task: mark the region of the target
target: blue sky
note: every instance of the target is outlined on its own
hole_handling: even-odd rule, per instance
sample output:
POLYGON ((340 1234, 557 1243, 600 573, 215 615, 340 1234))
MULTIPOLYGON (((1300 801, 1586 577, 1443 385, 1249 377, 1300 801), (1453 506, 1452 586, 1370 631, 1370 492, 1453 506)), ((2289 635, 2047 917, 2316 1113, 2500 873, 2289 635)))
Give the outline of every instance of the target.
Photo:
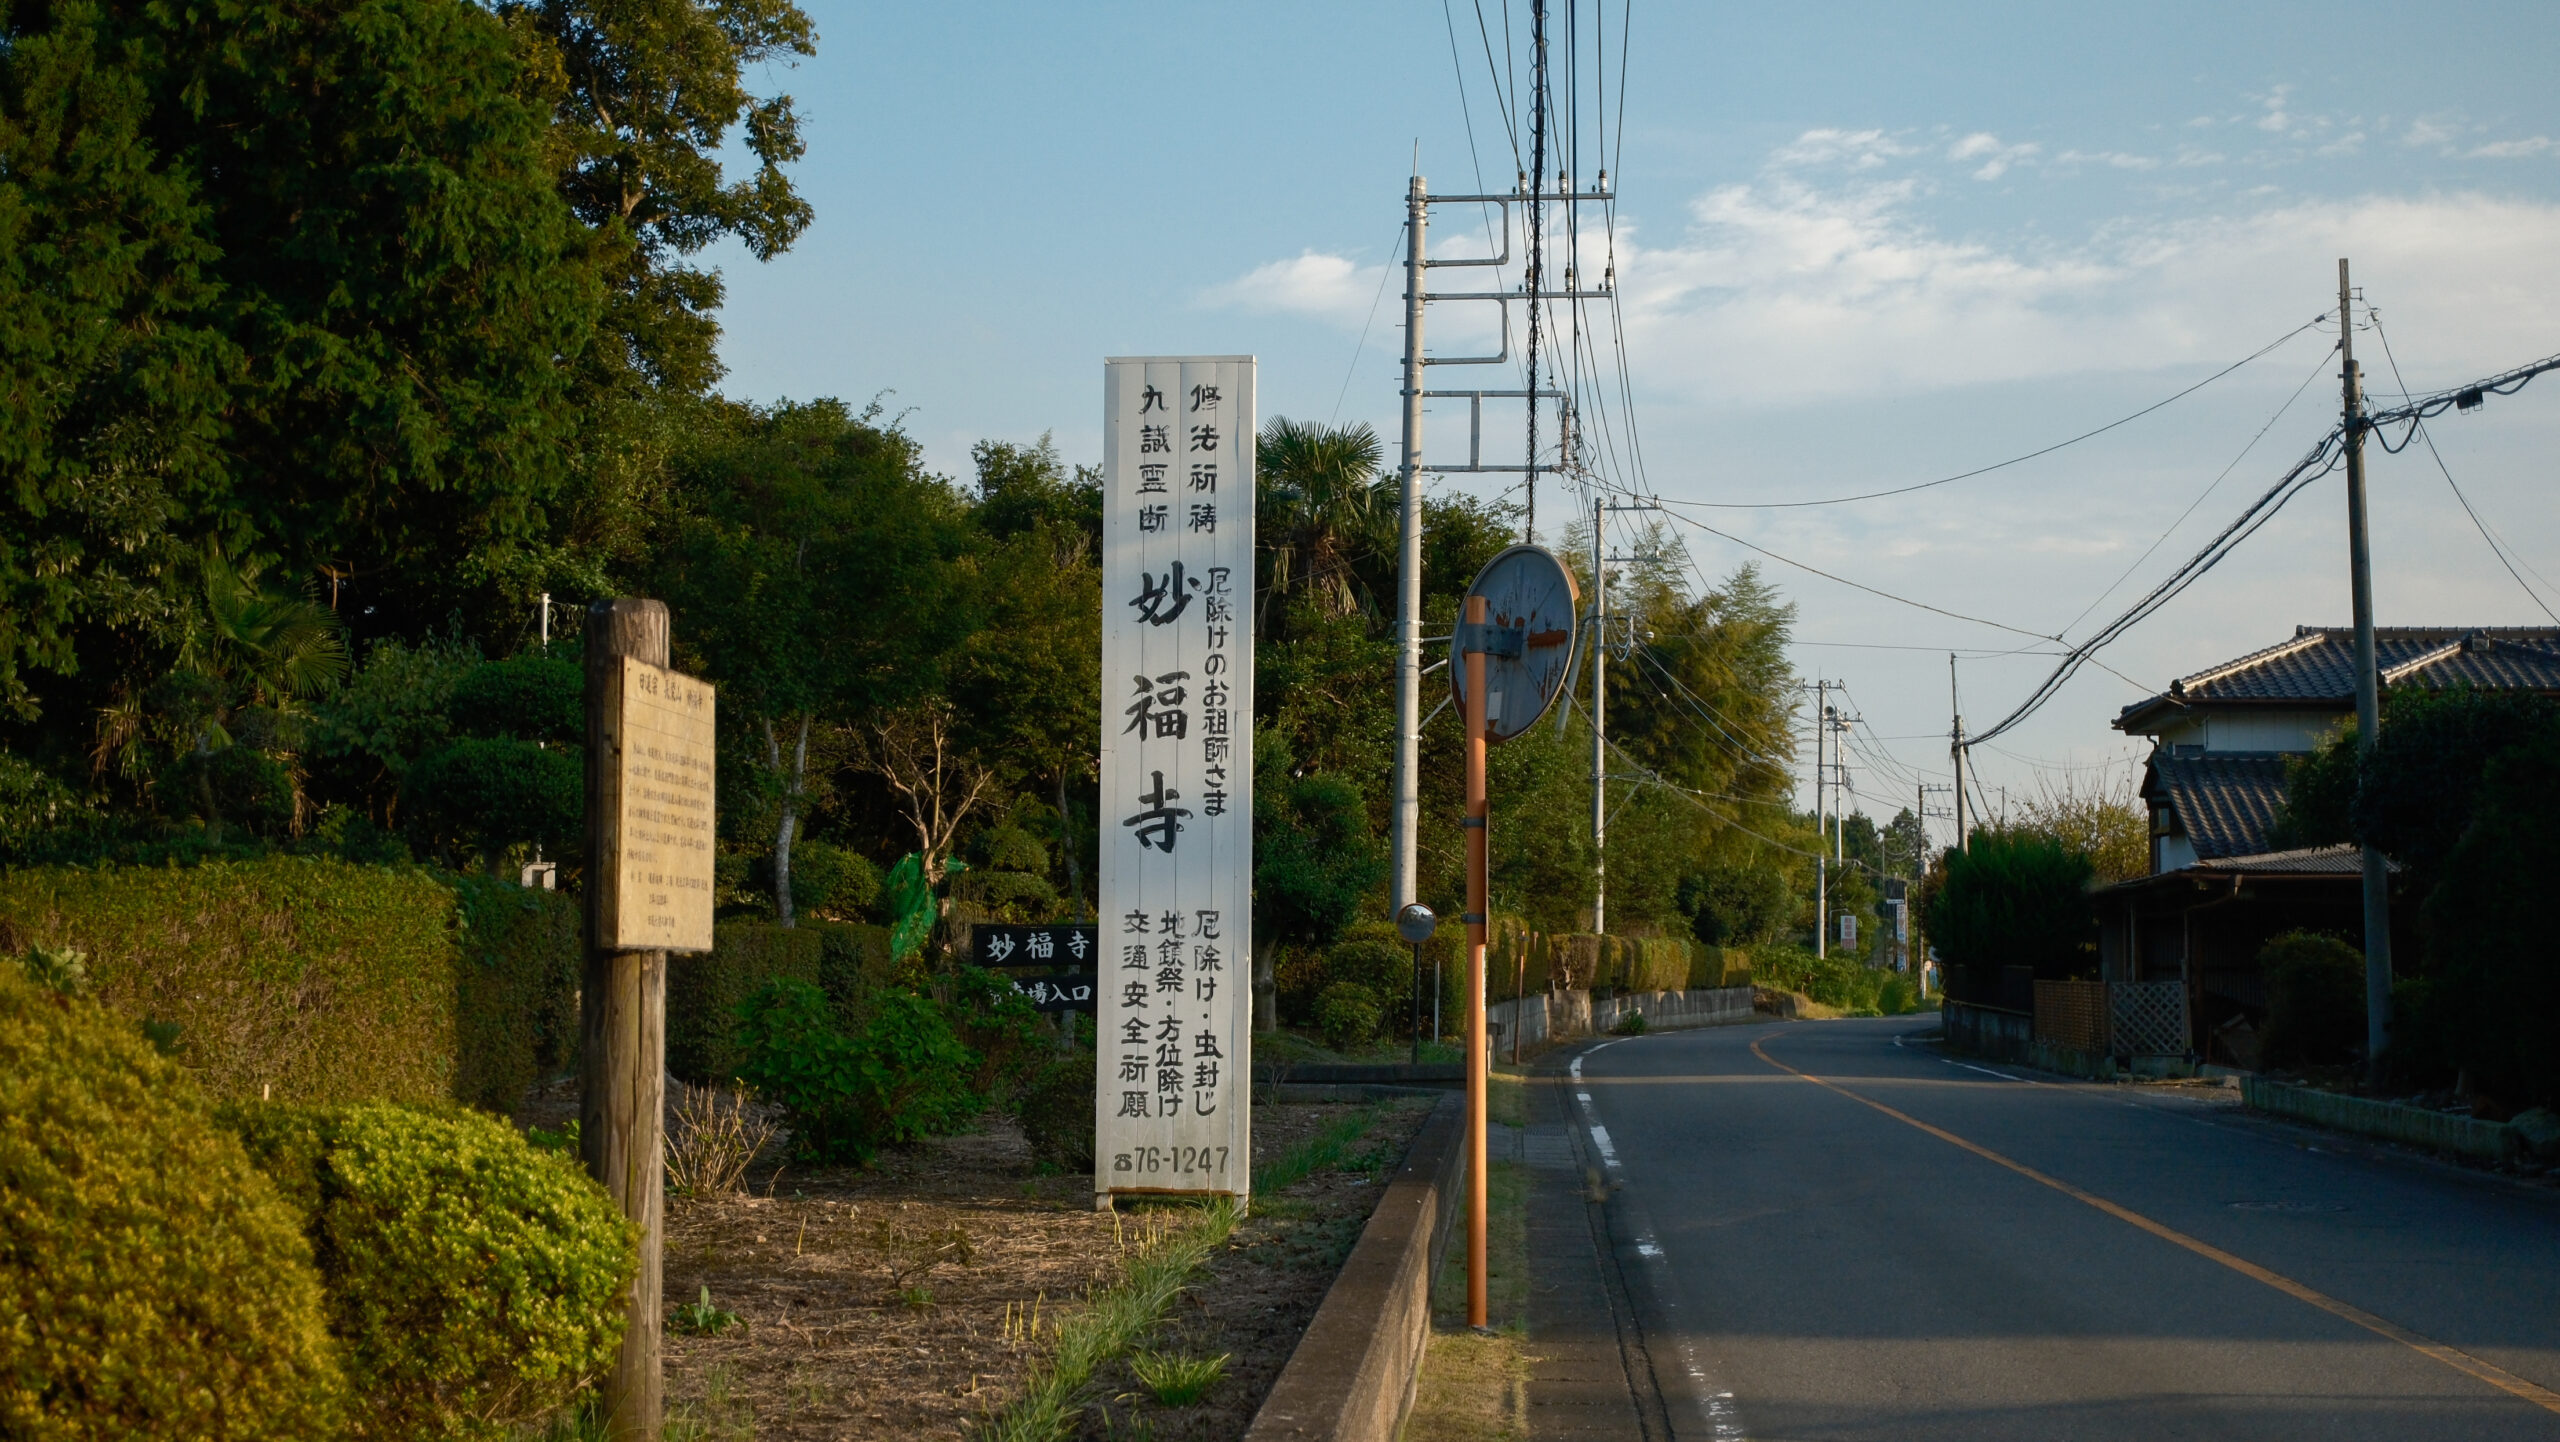
MULTIPOLYGON (((1623 6, 1580 9, 1583 173, 1612 152, 1616 259, 1641 473, 1613 410, 1610 476, 1685 502, 1808 499, 1927 480, 2038 448, 2160 400, 2293 330, 2333 303, 2335 258, 2350 256, 2411 389, 2428 390, 2560 350, 2560 7, 2540 5, 1623 6)), ((1415 157, 1436 192, 1505 184, 1514 167, 1472 0, 1441 4, 812 7, 820 55, 765 81, 798 97, 810 153, 796 173, 819 218, 795 250, 765 266, 726 251, 728 391, 741 397, 881 396, 942 470, 965 477, 972 440, 1055 438, 1070 460, 1097 460, 1103 355, 1250 352, 1260 357, 1264 414, 1368 421, 1395 437, 1401 196, 1415 157)), ((2179 561, 2313 442, 2335 414, 2331 333, 2312 332, 2150 418, 1998 475, 1854 506, 1690 513, 1771 550, 1890 593, 2041 634, 2080 635, 2179 561)), ((1989 788, 2095 784, 2134 750, 2106 721, 2144 690, 2316 624, 2347 621, 2342 490, 2317 486, 2220 569, 2116 646, 2056 700, 1976 760, 1989 788)), ((1886 815, 1946 770, 1947 650, 1961 650, 1966 715, 1977 730, 2031 691, 2045 664, 2029 642, 1766 563, 1798 610, 1799 670, 1845 682, 1864 722, 1852 760, 1860 805, 1886 815)), ((2384 623, 2545 624, 2419 448, 2373 461, 2377 590, 2384 623)), ((2560 576, 2560 375, 2433 429, 2446 466, 2554 610, 2560 576)), ((1462 353, 1496 339, 1489 307, 1434 307, 1431 349, 1462 353)), ((1680 526, 1697 565, 1719 577, 1751 553, 1680 526)), ((1425 451, 1465 445, 1462 406, 1431 415, 1425 451)), ((2398 389, 2371 332, 2358 337, 2371 389, 2398 389)), ((1454 254, 1475 217, 1443 209, 1432 234, 1454 254)), ((1511 0, 1510 46, 1525 91, 1526 3, 1511 0)), ((1481 11, 1499 62, 1505 18, 1497 0, 1481 11)), ((1610 248, 1593 214, 1585 248, 1610 248)))

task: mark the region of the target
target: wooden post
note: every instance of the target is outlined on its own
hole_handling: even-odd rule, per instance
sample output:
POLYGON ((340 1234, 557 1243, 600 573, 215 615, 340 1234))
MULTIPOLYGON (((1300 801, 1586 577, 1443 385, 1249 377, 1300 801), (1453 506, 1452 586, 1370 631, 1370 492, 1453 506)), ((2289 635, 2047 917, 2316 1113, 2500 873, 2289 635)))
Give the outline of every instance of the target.
POLYGON ((1466 598, 1464 617, 1469 637, 1462 647, 1465 671, 1465 804, 1467 912, 1464 917, 1468 950, 1467 1099, 1469 1201, 1467 1246, 1469 1326, 1483 1328, 1488 1322, 1487 1252, 1488 1248, 1487 1119, 1489 1051, 1486 1030, 1486 948, 1488 932, 1487 761, 1486 663, 1481 632, 1487 621, 1487 598, 1473 593, 1466 598))
POLYGON ((607 1435, 619 1442, 656 1442, 662 1430, 661 1336, 662 1332, 663 1140, 666 951, 599 949, 618 896, 622 767, 622 662, 628 656, 662 667, 669 665, 669 616, 660 601, 623 598, 591 604, 585 630, 587 881, 585 889, 588 944, 583 971, 581 1053, 581 1150, 586 1166, 640 1231, 639 1263, 619 1355, 601 1387, 607 1435))

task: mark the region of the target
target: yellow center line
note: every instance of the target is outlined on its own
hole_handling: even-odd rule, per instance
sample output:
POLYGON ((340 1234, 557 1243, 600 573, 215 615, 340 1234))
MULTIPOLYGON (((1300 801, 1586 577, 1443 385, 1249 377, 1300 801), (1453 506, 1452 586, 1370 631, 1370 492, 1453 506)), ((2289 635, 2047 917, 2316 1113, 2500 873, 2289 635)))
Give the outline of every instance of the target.
POLYGON ((2553 1412, 2560 1413, 2560 1395, 2448 1345, 2433 1340, 2145 1216, 1840 1085, 1777 1061, 1756 1040, 1749 1049, 1766 1064, 1878 1111, 1894 1119, 2063 1194, 2115 1218, 2476 1379, 2553 1412))

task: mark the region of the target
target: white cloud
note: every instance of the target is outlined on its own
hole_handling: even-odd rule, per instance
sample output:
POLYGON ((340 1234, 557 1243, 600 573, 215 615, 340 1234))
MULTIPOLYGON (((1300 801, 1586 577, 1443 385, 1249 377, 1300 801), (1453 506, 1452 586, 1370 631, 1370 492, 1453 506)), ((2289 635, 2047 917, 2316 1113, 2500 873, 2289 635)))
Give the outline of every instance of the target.
POLYGON ((2439 117, 2419 117, 2413 121, 2402 137, 2402 144, 2412 147, 2436 146, 2450 142, 2457 132, 2452 124, 2439 117))
POLYGON ((1362 266, 1348 256, 1308 250, 1294 259, 1271 262, 1258 267, 1237 280, 1212 288, 1201 297, 1204 304, 1259 313, 1283 313, 1321 319, 1357 328, 1365 324, 1379 294, 1385 266, 1362 266))
POLYGON ((2468 153, 2473 158, 2530 158, 2560 152, 2560 141, 2548 136, 2535 136, 2529 138, 2488 143, 2475 148, 2468 153))
POLYGON ((2292 128, 2293 120, 2286 107, 2291 85, 2278 85, 2261 101, 2264 111, 2255 123, 2260 130, 2275 134, 2283 134, 2292 128))
POLYGON ((2102 165, 2124 170, 2147 171, 2159 168, 2162 162, 2154 157, 2122 152, 2088 152, 2070 149, 2055 157, 2056 165, 2102 165))
POLYGON ((1946 153, 1950 161, 1965 162, 1979 159, 1984 162, 1973 174, 1973 178, 1984 181, 1997 180, 2014 164, 2031 158, 2040 152, 2041 147, 2033 142, 2005 146, 1996 136, 1986 132, 1974 132, 1953 143, 1946 153))
POLYGON ((1913 181, 1865 181, 1824 190, 1782 176, 1714 189, 1692 203, 1684 234, 1658 248, 1642 245, 1622 216, 1619 263, 1636 372, 1685 403, 1768 404, 2189 364, 2235 355, 2322 308, 2339 254, 2355 256, 2360 284, 2404 319, 2400 359, 2412 374, 2457 378, 2549 350, 2560 308, 2537 283, 2560 240, 2560 205, 2465 195, 2287 203, 2270 197, 2243 211, 2173 222, 2127 221, 2102 227, 2080 244, 2050 246, 1942 235, 1913 212, 1913 181))
POLYGON ((1892 160, 1917 153, 1915 148, 1901 143, 1880 129, 1851 130, 1835 128, 1822 128, 1804 131, 1796 140, 1774 151, 1769 160, 1774 167, 1841 165, 1853 170, 1873 170, 1892 160))

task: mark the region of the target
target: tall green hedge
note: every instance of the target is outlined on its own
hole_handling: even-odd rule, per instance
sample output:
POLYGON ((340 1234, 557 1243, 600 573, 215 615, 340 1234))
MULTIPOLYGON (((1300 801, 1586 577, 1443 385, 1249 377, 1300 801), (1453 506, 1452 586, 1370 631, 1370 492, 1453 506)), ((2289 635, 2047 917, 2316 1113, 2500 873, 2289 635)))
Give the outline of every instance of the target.
POLYGON ((714 950, 706 954, 677 954, 669 957, 666 1008, 666 1055, 669 1074, 698 1085, 733 1079, 743 1059, 739 1038, 741 1004, 771 981, 786 979, 819 986, 829 930, 811 925, 788 927, 756 921, 725 921, 714 926, 714 950))
POLYGON ((94 996, 111 1010, 152 1026, 213 1097, 303 1102, 460 1100, 505 1111, 541 1071, 566 1066, 573 1050, 580 925, 576 903, 568 897, 410 867, 374 867, 303 857, 279 856, 181 867, 28 868, 0 873, 0 950, 65 946, 84 952, 94 996))

